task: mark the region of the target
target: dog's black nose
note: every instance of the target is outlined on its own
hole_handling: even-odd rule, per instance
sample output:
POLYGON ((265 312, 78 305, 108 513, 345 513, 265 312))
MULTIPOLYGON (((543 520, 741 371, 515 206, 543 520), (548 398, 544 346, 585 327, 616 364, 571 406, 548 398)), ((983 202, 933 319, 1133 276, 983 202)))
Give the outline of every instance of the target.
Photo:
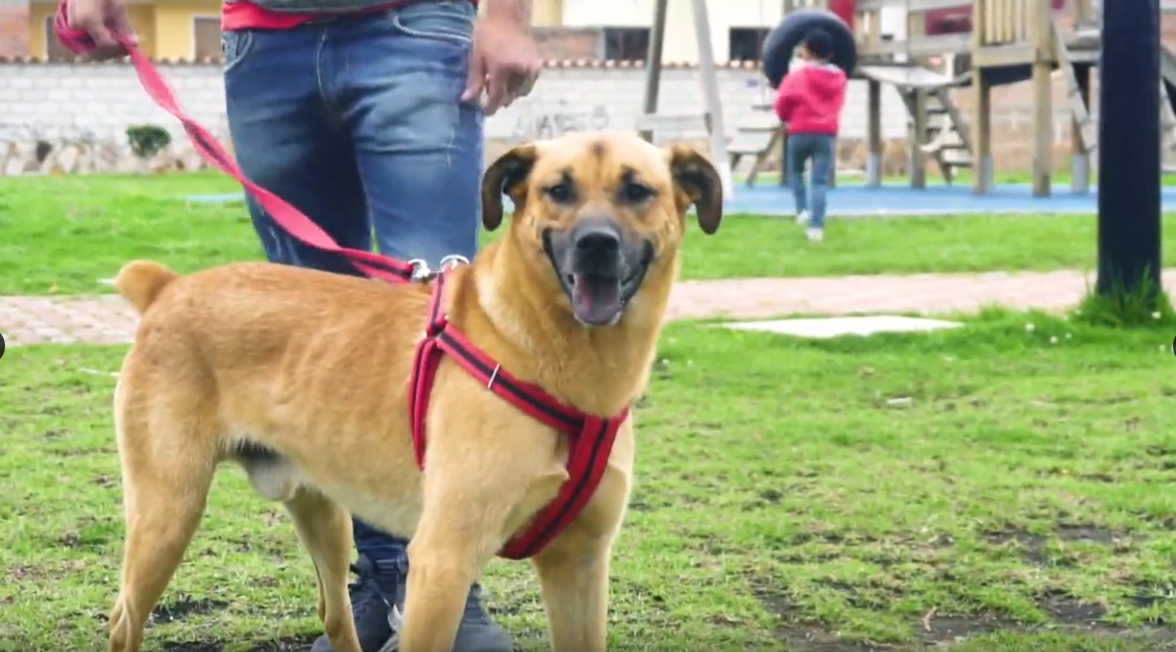
POLYGON ((597 222, 595 223, 583 223, 576 230, 574 239, 575 247, 578 253, 598 255, 603 254, 616 254, 620 249, 621 240, 619 230, 609 222, 597 222))

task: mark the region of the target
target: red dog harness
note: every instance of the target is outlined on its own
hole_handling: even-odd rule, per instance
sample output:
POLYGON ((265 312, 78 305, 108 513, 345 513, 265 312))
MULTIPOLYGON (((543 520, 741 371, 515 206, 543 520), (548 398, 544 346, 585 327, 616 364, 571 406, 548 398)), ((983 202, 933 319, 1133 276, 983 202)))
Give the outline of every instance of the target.
POLYGON ((524 532, 508 541, 498 555, 511 559, 526 559, 539 552, 577 517, 594 494, 603 476, 619 427, 629 415, 628 407, 612 418, 601 419, 565 405, 537 386, 519 380, 473 344, 449 322, 443 308, 446 274, 442 273, 436 278, 431 295, 425 336, 416 350, 410 387, 410 417, 417 462, 424 469, 426 444, 426 417, 430 395, 441 359, 446 354, 488 389, 530 416, 567 435, 569 439, 568 477, 554 500, 541 511, 524 532))
MULTIPOLYGON (((443 306, 446 272, 442 272, 434 278, 424 339, 417 345, 408 396, 413 445, 417 463, 424 471, 426 443, 426 417, 436 373, 444 353, 500 397, 532 417, 569 437, 568 477, 556 497, 532 521, 525 531, 508 541, 498 555, 511 559, 524 559, 537 554, 581 513, 602 480, 618 430, 630 413, 627 407, 615 417, 600 418, 566 405, 533 384, 523 382, 503 369, 448 322, 443 306)), ((371 277, 394 283, 407 283, 419 280, 424 263, 399 261, 367 251, 341 247, 314 222, 284 200, 246 179, 232 158, 207 130, 187 116, 153 64, 130 41, 120 38, 120 45, 129 53, 142 86, 154 102, 180 121, 201 158, 242 184, 274 220, 293 237, 310 246, 344 256, 358 270, 371 277)), ((92 50, 96 45, 87 33, 69 28, 64 0, 59 6, 54 26, 58 40, 76 55, 92 50)))

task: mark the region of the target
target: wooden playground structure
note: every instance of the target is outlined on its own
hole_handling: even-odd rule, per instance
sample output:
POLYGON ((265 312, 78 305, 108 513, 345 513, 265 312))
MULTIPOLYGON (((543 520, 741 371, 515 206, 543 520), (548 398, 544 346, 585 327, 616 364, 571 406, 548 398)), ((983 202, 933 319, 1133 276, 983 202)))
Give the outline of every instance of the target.
MULTIPOLYGON (((1101 31, 1092 0, 975 0, 969 4, 956 0, 785 0, 784 12, 802 8, 827 9, 839 14, 853 28, 859 59, 853 77, 868 81, 868 145, 867 184, 880 185, 882 168, 881 91, 883 83, 896 87, 910 115, 910 183, 913 188, 926 187, 926 167, 933 162, 949 184, 958 168, 973 168, 973 190, 978 194, 988 193, 993 185, 991 113, 993 86, 1028 81, 1032 84, 1032 184, 1034 197, 1050 196, 1052 183, 1055 110, 1051 82, 1055 70, 1061 71, 1067 87, 1067 109, 1072 121, 1072 190, 1079 193, 1088 191, 1092 161, 1096 160, 1098 130, 1091 118, 1090 79, 1100 57, 1101 31), (882 10, 906 10, 906 38, 883 32, 882 10), (969 89, 973 96, 969 112, 958 109, 952 99, 952 89, 969 89), (952 63, 962 58, 966 69, 958 73, 952 63)), ((1164 156, 1176 150, 1173 140, 1176 118, 1176 54, 1161 49, 1161 111, 1164 156)), ((1165 13, 1176 11, 1176 7, 1164 6, 1165 13)))

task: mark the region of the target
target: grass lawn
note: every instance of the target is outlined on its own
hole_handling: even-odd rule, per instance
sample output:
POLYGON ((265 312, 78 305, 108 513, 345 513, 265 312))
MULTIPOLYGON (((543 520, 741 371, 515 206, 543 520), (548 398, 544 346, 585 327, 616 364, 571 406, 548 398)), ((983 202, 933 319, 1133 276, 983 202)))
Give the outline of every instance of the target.
MULTIPOLYGON (((1107 331, 1044 316, 992 312, 953 332, 812 342, 677 323, 667 328, 651 390, 638 411, 640 448, 635 495, 613 566, 612 650, 798 650, 806 652, 949 649, 955 652, 1158 652, 1176 645, 1176 434, 1171 329, 1107 331)), ((11 349, 1 364, 0 429, 6 433, 0 480, 7 488, 1 507, 0 651, 105 650, 104 617, 116 589, 122 530, 118 468, 110 422, 111 377, 82 370, 115 371, 123 347, 43 346, 11 349)), ((149 650, 198 652, 293 649, 317 635, 311 566, 281 510, 253 496, 239 470, 219 475, 205 522, 148 632, 149 650)), ((527 651, 547 649, 537 591, 526 564, 495 563, 487 579, 491 607, 527 651)))
MULTIPOLYGON (((235 192, 235 183, 218 174, 151 177, 52 177, 0 179, 0 295, 110 292, 96 280, 111 277, 129 258, 150 257, 186 272, 233 261, 261 258, 261 251, 242 205, 184 207, 183 195, 235 192)), ((936 218, 833 220, 827 240, 817 247, 805 242, 798 228, 781 219, 735 216, 726 223, 718 237, 708 238, 693 228, 685 255, 683 277, 689 279, 779 276, 819 276, 880 273, 958 272, 1008 270, 1091 269, 1095 263, 1095 219, 1090 216, 972 216, 936 218)), ((1164 242, 1164 260, 1176 259, 1176 238, 1164 242)), ((1176 216, 1167 216, 1166 229, 1176 228, 1176 216)))

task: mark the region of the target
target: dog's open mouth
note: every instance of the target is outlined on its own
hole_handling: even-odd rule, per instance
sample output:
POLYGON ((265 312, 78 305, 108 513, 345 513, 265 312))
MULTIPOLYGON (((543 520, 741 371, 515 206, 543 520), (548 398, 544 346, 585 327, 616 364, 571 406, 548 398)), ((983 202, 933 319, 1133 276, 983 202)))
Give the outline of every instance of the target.
POLYGON ((654 258, 654 250, 651 243, 645 242, 638 248, 630 249, 626 257, 628 261, 619 263, 619 271, 628 275, 584 271, 580 272, 568 271, 578 266, 569 258, 564 265, 560 263, 567 258, 567 243, 555 243, 552 231, 544 231, 543 236, 543 245, 554 270, 571 304, 573 315, 580 323, 590 326, 610 326, 619 322, 627 305, 640 289, 646 273, 654 258))
POLYGON ((621 318, 625 306, 639 288, 644 271, 643 265, 626 279, 594 274, 565 274, 564 282, 572 304, 574 314, 580 322, 593 326, 605 326, 614 324, 621 318))

